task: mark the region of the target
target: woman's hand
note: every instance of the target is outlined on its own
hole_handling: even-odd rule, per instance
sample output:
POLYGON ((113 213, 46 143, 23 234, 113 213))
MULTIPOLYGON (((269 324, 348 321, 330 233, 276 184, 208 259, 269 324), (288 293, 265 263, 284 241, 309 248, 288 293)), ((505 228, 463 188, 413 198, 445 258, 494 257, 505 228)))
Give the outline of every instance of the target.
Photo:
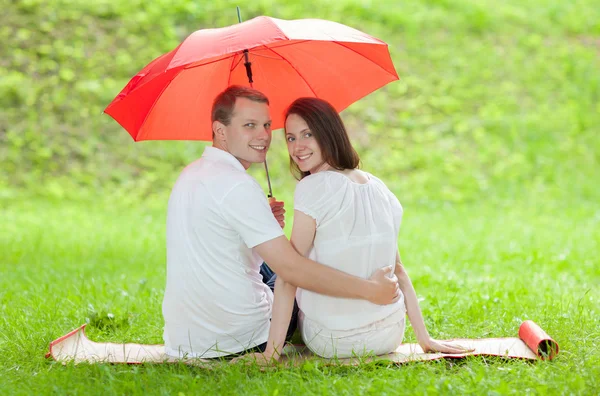
POLYGON ((453 354, 460 354, 472 352, 475 350, 472 348, 467 348, 452 342, 434 340, 430 337, 418 343, 420 345, 424 352, 435 352, 453 354))
POLYGON ((267 366, 274 365, 278 362, 279 354, 264 352, 259 352, 246 354, 236 358, 232 359, 231 362, 233 364, 240 362, 245 362, 243 363, 250 364, 255 363, 260 366, 267 366))

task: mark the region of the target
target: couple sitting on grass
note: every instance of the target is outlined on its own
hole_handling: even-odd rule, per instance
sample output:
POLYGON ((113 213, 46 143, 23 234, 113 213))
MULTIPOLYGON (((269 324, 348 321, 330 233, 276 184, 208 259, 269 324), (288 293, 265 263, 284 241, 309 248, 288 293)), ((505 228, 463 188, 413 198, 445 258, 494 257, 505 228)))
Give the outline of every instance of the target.
POLYGON ((245 172, 251 164, 264 162, 271 140, 269 101, 260 91, 232 85, 215 99, 212 110, 213 145, 205 148, 202 157, 185 168, 173 188, 168 204, 167 227, 167 280, 163 304, 165 348, 169 356, 187 358, 229 358, 251 353, 262 362, 277 360, 284 345, 298 327, 305 343, 314 354, 329 358, 393 352, 403 341, 406 313, 424 351, 455 353, 465 352, 460 346, 433 340, 426 329, 413 286, 402 264, 397 247, 397 241, 403 210, 398 200, 380 179, 358 169, 359 158, 352 146, 340 116, 328 102, 314 98, 299 98, 287 110, 285 116, 285 134, 293 171, 299 179, 294 196, 294 222, 290 241, 283 233, 283 202, 268 201, 256 180, 245 172))

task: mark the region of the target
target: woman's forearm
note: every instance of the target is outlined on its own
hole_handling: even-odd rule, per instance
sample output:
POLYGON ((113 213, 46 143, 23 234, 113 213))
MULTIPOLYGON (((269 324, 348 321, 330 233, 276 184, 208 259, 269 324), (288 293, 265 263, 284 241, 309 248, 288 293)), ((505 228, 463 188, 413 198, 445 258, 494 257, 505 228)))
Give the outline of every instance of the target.
POLYGON ((421 310, 420 309, 416 293, 411 281, 401 262, 397 262, 396 265, 395 273, 398 279, 399 286, 404 296, 408 317, 416 335, 417 341, 420 342, 429 338, 430 337, 425 325, 421 310))
POLYGON ((297 288, 293 285, 284 281, 281 277, 278 277, 275 284, 274 301, 268 341, 265 352, 268 358, 273 358, 278 359, 284 346, 286 336, 293 310, 295 296, 297 288))

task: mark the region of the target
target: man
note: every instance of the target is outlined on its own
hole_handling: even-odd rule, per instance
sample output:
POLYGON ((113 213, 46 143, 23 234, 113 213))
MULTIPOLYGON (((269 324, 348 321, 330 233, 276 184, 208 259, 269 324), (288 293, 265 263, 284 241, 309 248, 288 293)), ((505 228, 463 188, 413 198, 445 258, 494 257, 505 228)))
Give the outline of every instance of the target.
POLYGON ((167 281, 163 304, 165 346, 167 354, 177 357, 199 357, 210 358, 232 355, 255 348, 262 349, 267 340, 273 300, 272 290, 265 284, 260 270, 263 259, 280 276, 298 287, 333 296, 364 299, 379 304, 387 304, 399 299, 399 289, 391 267, 377 271, 370 280, 361 279, 319 264, 298 254, 284 235, 281 225, 283 218, 281 203, 275 203, 270 207, 259 184, 246 171, 252 163, 264 163, 271 140, 271 122, 268 99, 257 90, 232 85, 214 100, 212 112, 213 147, 206 147, 201 158, 186 167, 178 178, 169 199, 167 219, 167 281))

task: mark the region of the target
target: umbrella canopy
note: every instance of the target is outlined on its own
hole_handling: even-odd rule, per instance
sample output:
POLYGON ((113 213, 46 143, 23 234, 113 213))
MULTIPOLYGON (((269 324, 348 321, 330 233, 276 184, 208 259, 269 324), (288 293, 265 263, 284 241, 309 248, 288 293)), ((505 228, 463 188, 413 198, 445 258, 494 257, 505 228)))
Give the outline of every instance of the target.
POLYGON ((212 140, 211 113, 212 102, 217 95, 231 85, 251 86, 269 97, 274 130, 284 126, 283 112, 297 97, 317 97, 328 101, 339 111, 368 94, 390 82, 398 79, 386 43, 353 28, 334 22, 316 19, 284 20, 262 16, 230 27, 198 30, 185 39, 177 48, 157 58, 136 74, 104 111, 111 116, 136 140, 212 140))

